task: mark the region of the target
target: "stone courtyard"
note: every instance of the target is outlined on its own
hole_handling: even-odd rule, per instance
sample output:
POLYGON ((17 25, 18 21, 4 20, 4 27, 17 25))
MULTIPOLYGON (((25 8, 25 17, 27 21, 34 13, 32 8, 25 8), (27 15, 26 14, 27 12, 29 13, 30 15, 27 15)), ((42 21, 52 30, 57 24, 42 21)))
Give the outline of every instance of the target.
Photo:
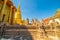
MULTIPOLYGON (((60 40, 60 29, 58 25, 58 27, 53 29, 54 28, 49 27, 51 28, 46 27, 45 30, 40 27, 42 26, 39 27, 27 25, 28 26, 23 25, 19 26, 21 25, 12 25, 2 24, 4 25, 0 25, 0 34, 1 36, 0 37, 4 39, 5 40, 5 39, 10 40, 8 39, 13 40, 11 39, 16 40, 60 40)), ((2 39, 1 38, 1 40, 2 40, 2 39)))

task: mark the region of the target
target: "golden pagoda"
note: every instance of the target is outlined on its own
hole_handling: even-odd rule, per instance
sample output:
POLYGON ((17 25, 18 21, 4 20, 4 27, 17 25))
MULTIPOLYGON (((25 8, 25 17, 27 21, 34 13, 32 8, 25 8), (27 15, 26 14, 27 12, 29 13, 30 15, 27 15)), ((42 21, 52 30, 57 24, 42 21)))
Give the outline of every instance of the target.
POLYGON ((54 18, 60 18, 60 10, 59 8, 56 12, 56 15, 55 13, 54 18))
POLYGON ((22 18, 20 10, 20 5, 18 5, 18 8, 16 12, 15 11, 14 20, 14 24, 16 24, 23 25, 24 23, 22 19, 22 18))

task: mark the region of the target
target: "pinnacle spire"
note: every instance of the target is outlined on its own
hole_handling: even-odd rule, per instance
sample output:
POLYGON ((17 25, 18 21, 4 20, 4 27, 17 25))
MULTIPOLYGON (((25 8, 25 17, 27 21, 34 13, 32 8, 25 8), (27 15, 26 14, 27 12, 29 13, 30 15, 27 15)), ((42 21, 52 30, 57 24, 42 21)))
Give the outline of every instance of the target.
POLYGON ((20 12, 20 3, 18 6, 17 12, 20 12))
POLYGON ((21 19, 23 18, 21 18, 22 16, 21 17, 20 5, 18 5, 17 11, 15 15, 16 18, 21 19))
POLYGON ((59 7, 56 11, 55 16, 54 14, 54 18, 60 18, 60 10, 59 7))
POLYGON ((60 11, 60 8, 59 8, 55 11, 60 11))

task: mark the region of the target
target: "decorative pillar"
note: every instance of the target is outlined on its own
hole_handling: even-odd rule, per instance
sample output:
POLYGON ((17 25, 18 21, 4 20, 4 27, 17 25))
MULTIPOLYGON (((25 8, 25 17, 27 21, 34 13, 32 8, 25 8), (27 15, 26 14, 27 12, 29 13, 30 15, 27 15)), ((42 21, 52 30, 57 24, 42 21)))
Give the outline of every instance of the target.
POLYGON ((12 10, 13 6, 11 6, 10 15, 9 20, 9 24, 12 24, 12 16, 13 18, 12 14, 12 10))
POLYGON ((8 0, 4 0, 4 3, 1 14, 2 14, 1 17, 1 21, 3 21, 3 16, 5 9, 7 1, 8 0))

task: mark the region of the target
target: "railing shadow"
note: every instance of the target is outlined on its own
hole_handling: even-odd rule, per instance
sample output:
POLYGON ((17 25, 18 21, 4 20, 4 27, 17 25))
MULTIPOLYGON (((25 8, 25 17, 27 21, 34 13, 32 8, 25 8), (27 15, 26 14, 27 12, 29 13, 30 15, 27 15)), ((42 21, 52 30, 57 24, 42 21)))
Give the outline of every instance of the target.
POLYGON ((2 38, 14 40, 33 40, 32 36, 28 30, 27 29, 29 28, 23 25, 7 25, 4 23, 2 24, 0 24, 0 40, 2 38), (20 29, 21 29, 21 30, 20 31, 20 29), (23 31, 22 32, 22 30, 23 30, 23 31))

